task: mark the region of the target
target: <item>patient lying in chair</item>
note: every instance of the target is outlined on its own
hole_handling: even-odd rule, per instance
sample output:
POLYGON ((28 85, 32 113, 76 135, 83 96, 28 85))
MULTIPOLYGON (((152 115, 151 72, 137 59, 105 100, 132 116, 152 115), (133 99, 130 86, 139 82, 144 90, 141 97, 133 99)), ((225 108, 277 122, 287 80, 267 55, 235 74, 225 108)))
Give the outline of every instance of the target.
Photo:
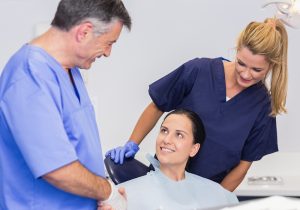
MULTIPOLYGON (((215 207, 220 206, 226 206, 238 203, 237 197, 232 193, 224 189, 218 184, 214 182, 196 175, 186 172, 185 169, 189 159, 196 155, 205 139, 205 131, 202 123, 199 117, 194 113, 183 109, 179 109, 169 113, 162 123, 156 142, 156 153, 158 160, 152 158, 151 162, 155 169, 146 175, 123 183, 119 185, 125 188, 128 204, 128 210, 191 210, 215 207)), ((100 210, 106 210, 111 209, 109 206, 101 206, 100 210)))

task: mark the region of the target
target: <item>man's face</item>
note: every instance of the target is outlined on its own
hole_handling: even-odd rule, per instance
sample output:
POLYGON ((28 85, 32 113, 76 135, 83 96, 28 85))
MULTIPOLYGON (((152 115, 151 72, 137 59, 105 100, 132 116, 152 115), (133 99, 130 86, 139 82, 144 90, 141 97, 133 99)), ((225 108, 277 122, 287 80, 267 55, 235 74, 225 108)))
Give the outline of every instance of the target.
POLYGON ((93 34, 92 30, 83 43, 81 48, 80 49, 78 62, 79 61, 76 66, 82 69, 89 69, 94 61, 102 56, 108 57, 110 54, 112 49, 112 45, 116 42, 120 34, 123 27, 123 24, 117 21, 113 23, 110 29, 107 33, 100 35, 93 34))

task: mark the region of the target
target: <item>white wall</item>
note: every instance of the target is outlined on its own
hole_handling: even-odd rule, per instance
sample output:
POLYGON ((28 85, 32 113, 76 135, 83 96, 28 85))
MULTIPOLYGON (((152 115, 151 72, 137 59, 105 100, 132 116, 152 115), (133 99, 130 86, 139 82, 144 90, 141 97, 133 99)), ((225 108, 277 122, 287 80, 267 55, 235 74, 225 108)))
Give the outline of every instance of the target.
POLYGON ((57 6, 58 0, 49 0, 45 1, 37 0, 0 0, 0 25, 1 29, 0 36, 0 72, 1 72, 5 64, 11 55, 22 45, 32 39, 34 35, 35 25, 39 23, 49 23, 51 20, 55 12, 57 6))
MULTIPOLYGON (((131 32, 124 30, 118 42, 115 44, 110 58, 103 58, 94 64, 93 68, 83 74, 87 79, 87 86, 96 106, 97 116, 100 128, 101 138, 104 151, 119 144, 123 144, 129 136, 139 116, 145 107, 150 101, 148 94, 148 85, 157 79, 171 71, 184 62, 195 57, 217 57, 222 56, 233 60, 235 41, 238 34, 252 19, 261 21, 265 18, 273 16, 274 8, 261 9, 264 0, 241 1, 237 0, 218 1, 204 0, 123 0, 133 18, 133 27, 131 32)), ((1 28, 0 39, 1 44, 0 51, 0 69, 2 69, 10 55, 24 43, 32 38, 35 24, 43 22, 49 23, 54 15, 58 0, 45 1, 35 0, 0 0, 0 24, 1 28)), ((279 146, 282 151, 300 151, 300 142, 298 138, 298 119, 300 119, 300 98, 297 91, 300 87, 298 80, 300 76, 297 64, 300 46, 300 30, 289 29, 289 89, 287 106, 289 114, 278 117, 278 128, 279 146)), ((157 127, 142 144, 142 151, 153 151, 157 127)))

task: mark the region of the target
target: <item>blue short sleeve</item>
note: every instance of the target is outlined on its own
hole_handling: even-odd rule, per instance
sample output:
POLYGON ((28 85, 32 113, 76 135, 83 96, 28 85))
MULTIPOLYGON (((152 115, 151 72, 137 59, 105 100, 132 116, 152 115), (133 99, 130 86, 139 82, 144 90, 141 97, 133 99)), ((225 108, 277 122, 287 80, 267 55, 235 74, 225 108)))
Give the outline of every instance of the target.
POLYGON ((277 136, 276 122, 276 118, 269 116, 270 111, 270 107, 269 103, 264 106, 254 124, 255 125, 250 132, 250 134, 245 143, 244 147, 242 151, 242 160, 251 161, 249 162, 259 160, 264 156, 271 153, 278 151, 277 136))
POLYGON ((153 83, 149 86, 149 94, 152 100, 160 110, 166 112, 176 108, 176 107, 184 98, 189 93, 192 88, 198 73, 199 66, 198 64, 200 60, 201 59, 197 59, 197 58, 187 62, 179 67, 175 70, 158 80, 153 83))
POLYGON ((60 114, 59 108, 54 101, 55 94, 55 90, 49 91, 45 84, 44 86, 42 81, 38 81, 28 77, 24 77, 11 86, 7 91, 1 103, 2 114, 5 118, 10 131, 14 138, 16 143, 28 166, 36 178, 74 161, 77 160, 77 156, 73 147, 68 140, 67 134, 64 129, 63 120, 60 114))

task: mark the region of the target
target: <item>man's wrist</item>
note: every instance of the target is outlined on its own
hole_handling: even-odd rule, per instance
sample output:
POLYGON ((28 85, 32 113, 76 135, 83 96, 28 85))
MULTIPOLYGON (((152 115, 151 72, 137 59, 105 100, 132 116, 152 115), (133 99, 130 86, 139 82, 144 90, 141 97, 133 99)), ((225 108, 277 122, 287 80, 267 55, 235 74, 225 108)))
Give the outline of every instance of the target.
POLYGON ((112 185, 111 184, 107 179, 100 177, 98 177, 102 180, 99 180, 103 183, 99 186, 98 191, 98 198, 97 200, 99 201, 108 200, 111 195, 113 191, 112 185))
POLYGON ((112 183, 112 182, 107 179, 106 178, 107 185, 108 183, 108 188, 106 189, 109 189, 105 192, 107 192, 106 195, 107 193, 106 199, 103 200, 105 201, 110 200, 113 196, 114 191, 113 187, 114 187, 112 183))

